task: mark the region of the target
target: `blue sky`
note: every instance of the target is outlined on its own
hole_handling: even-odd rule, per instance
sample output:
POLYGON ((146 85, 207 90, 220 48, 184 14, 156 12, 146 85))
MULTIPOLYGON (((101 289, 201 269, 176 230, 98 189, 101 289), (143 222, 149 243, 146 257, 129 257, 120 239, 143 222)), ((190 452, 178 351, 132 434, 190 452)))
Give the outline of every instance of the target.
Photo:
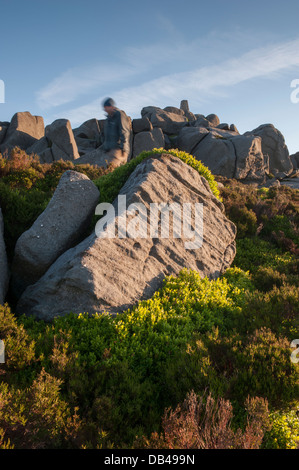
POLYGON ((120 1, 34 0, 6 1, 0 0, 1 23, 0 78, 5 83, 5 103, 0 103, 0 121, 10 120, 15 112, 26 111, 43 116, 46 124, 58 118, 69 118, 73 127, 93 117, 104 118, 101 103, 104 97, 112 96, 120 108, 133 118, 138 117, 143 106, 179 106, 182 99, 188 99, 190 110, 195 113, 217 114, 222 122, 234 123, 241 133, 265 123, 272 123, 282 132, 291 153, 299 151, 299 103, 291 102, 291 82, 299 77, 299 2, 290 0, 283 2, 275 0, 244 1, 152 0, 148 2, 133 0, 120 1))

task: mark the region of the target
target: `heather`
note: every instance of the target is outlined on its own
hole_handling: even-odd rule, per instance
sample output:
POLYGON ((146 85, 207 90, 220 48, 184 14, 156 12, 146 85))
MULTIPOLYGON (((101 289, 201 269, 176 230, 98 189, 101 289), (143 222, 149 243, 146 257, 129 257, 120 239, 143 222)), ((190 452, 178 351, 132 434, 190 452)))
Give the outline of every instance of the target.
MULTIPOLYGON (((6 363, 0 366, 0 447, 5 448, 248 448, 297 448, 299 439, 298 409, 298 365, 290 361, 290 342, 298 336, 298 220, 299 200, 298 191, 283 186, 265 189, 222 178, 220 188, 212 175, 189 155, 180 153, 181 157, 207 178, 215 195, 221 198, 227 215, 237 226, 237 252, 233 265, 217 280, 201 279, 197 272, 183 269, 178 277, 168 276, 161 287, 149 300, 140 301, 133 309, 121 312, 114 318, 104 313, 90 316, 84 311, 77 317, 71 313, 50 323, 14 314, 13 302, 0 307, 0 336, 6 344, 6 363)), ((69 162, 43 164, 19 151, 11 161, 0 159, 0 194, 5 226, 5 235, 10 257, 18 236, 27 229, 46 206, 65 169, 75 169, 88 175, 101 190, 101 200, 112 201, 139 161, 150 154, 145 153, 113 172, 89 166, 76 166, 69 162)))

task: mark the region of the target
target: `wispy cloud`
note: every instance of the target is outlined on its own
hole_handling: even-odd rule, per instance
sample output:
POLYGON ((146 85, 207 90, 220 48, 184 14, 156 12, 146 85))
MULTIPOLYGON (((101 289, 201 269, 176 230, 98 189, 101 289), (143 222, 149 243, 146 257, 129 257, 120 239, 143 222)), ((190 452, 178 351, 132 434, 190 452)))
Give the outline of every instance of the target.
MULTIPOLYGON (((202 67, 192 70, 162 76, 153 80, 147 81, 137 86, 126 87, 120 90, 116 88, 113 95, 118 105, 124 109, 133 117, 139 115, 141 108, 147 105, 154 105, 162 107, 179 101, 186 98, 198 104, 203 103, 202 97, 207 97, 213 95, 223 95, 226 89, 244 81, 264 77, 270 78, 292 67, 299 66, 299 39, 252 50, 240 56, 226 60, 216 65, 202 67)), ((64 112, 64 116, 68 118, 73 124, 78 124, 101 113, 101 101, 103 97, 88 104, 64 112)))
POLYGON ((103 65, 98 65, 85 68, 79 67, 73 68, 68 70, 52 81, 42 89, 37 92, 37 104, 43 109, 47 109, 65 104, 70 102, 82 95, 87 93, 92 90, 99 88, 108 84, 118 84, 116 83, 134 75, 137 71, 131 66, 122 66, 121 75, 119 65, 115 64, 105 64, 103 65))
POLYGON ((168 19, 158 15, 157 21, 167 36, 164 41, 144 45, 124 46, 120 48, 119 53, 107 62, 102 60, 100 64, 80 65, 67 70, 54 79, 36 93, 36 100, 38 105, 42 110, 46 110, 67 104, 95 90, 100 95, 102 90, 124 84, 128 80, 141 80, 143 74, 149 73, 153 76, 157 76, 161 70, 167 70, 171 73, 179 69, 184 70, 201 66, 206 63, 217 61, 220 55, 224 54, 220 46, 225 42, 231 54, 234 49, 234 44, 239 44, 240 40, 248 43, 248 35, 236 31, 229 36, 224 33, 216 35, 213 31, 204 36, 191 41, 183 38, 183 34, 179 34, 176 28, 168 19))

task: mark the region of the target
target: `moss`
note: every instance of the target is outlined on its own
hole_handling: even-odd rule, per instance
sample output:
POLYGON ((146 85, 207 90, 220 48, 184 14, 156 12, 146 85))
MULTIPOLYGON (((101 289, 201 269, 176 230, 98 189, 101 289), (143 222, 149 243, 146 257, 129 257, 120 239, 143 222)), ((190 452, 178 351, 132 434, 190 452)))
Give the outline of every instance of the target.
POLYGON ((138 165, 140 163, 145 159, 150 157, 153 155, 159 155, 162 153, 170 154, 180 159, 199 172, 199 174, 206 178, 214 195, 219 199, 219 192, 217 184, 211 172, 201 162, 197 160, 191 155, 185 152, 174 149, 168 150, 161 149, 154 149, 150 151, 145 151, 124 165, 115 169, 113 172, 103 176, 99 179, 94 181, 99 188, 101 197, 100 202, 112 202, 117 196, 121 188, 125 183, 130 175, 138 165))

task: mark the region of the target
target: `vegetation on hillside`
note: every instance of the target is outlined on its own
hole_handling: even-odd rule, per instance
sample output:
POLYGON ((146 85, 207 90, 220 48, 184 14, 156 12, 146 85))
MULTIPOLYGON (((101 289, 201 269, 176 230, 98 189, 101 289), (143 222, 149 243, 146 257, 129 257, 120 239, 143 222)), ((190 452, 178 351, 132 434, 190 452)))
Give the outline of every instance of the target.
MULTIPOLYGON (((161 289, 150 299, 113 318, 106 314, 89 315, 85 311, 78 317, 70 314, 47 324, 30 317, 16 317, 8 304, 0 307, 0 338, 4 340, 6 348, 6 363, 0 366, 0 448, 274 448, 291 449, 299 446, 299 365, 290 360, 292 340, 299 337, 298 242, 299 192, 287 187, 260 189, 232 180, 219 179, 224 185, 219 194, 214 177, 198 162, 189 155, 172 151, 207 178, 215 195, 222 198, 228 216, 237 226, 237 253, 233 265, 217 280, 201 279, 196 272, 183 269, 179 276, 166 278, 161 289)), ((11 162, 0 158, 0 195, 5 224, 5 234, 10 256, 18 236, 27 229, 46 206, 63 172, 68 169, 85 172, 97 184, 105 201, 112 201, 137 164, 150 153, 145 152, 136 159, 112 172, 88 166, 75 166, 70 162, 56 162, 51 165, 42 165, 35 159, 17 150, 11 162)))

